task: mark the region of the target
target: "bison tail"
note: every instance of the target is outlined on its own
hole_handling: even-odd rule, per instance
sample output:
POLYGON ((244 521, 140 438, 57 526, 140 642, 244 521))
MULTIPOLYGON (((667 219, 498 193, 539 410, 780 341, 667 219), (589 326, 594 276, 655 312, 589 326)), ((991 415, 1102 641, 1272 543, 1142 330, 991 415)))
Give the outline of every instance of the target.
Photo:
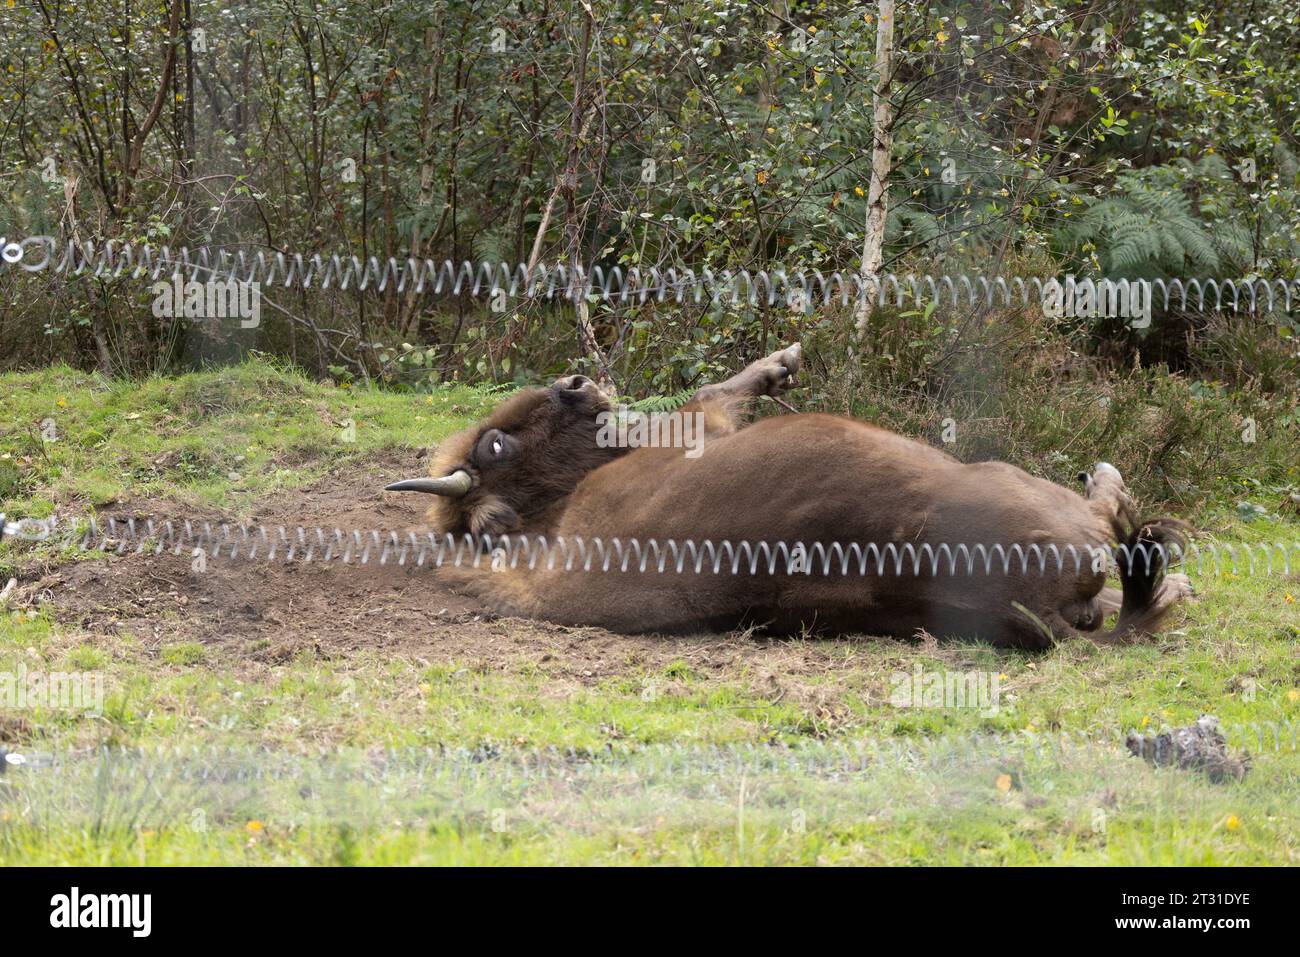
POLYGON ((1095 639, 1103 644, 1151 634, 1177 601, 1190 594, 1190 585, 1184 575, 1166 575, 1171 552, 1182 552, 1192 527, 1178 519, 1163 517, 1138 523, 1117 521, 1115 530, 1120 542, 1117 558, 1118 573, 1122 584, 1122 601, 1119 617, 1114 627, 1095 639))

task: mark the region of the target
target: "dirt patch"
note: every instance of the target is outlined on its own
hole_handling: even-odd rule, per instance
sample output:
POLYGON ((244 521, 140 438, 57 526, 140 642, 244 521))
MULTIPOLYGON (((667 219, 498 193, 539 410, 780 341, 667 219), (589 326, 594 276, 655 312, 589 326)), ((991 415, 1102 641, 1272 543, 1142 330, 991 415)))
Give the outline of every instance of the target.
MULTIPOLYGON (((662 669, 678 661, 702 678, 746 676, 760 692, 777 697, 832 694, 829 690, 805 688, 800 678, 821 677, 834 668, 852 671, 850 642, 771 642, 745 635, 669 637, 619 635, 599 629, 493 617, 470 598, 449 590, 432 568, 212 559, 202 573, 192 570, 190 555, 164 554, 75 561, 50 569, 23 589, 29 600, 40 596, 60 622, 80 630, 86 637, 129 634, 149 649, 180 641, 200 641, 218 661, 281 664, 306 650, 329 659, 365 652, 398 655, 431 663, 454 661, 486 671, 536 665, 560 691, 575 684, 590 685, 620 674, 662 669)), ((276 493, 256 502, 245 516, 212 509, 182 508, 167 500, 125 499, 104 516, 147 516, 345 529, 425 529, 420 497, 382 493, 382 485, 394 476, 420 471, 423 463, 415 453, 394 452, 324 478, 304 488, 276 493)), ((815 711, 830 710, 828 702, 808 701, 815 711)))

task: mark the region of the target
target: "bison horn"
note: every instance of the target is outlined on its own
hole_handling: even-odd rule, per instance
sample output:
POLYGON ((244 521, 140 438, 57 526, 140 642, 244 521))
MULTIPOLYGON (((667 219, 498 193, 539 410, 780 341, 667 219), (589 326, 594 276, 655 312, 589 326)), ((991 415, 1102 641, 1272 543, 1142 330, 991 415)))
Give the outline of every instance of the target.
POLYGON ((462 497, 471 489, 473 482, 471 476, 464 469, 458 469, 450 474, 439 478, 424 478, 403 480, 385 486, 385 491, 413 491, 453 497, 462 497))

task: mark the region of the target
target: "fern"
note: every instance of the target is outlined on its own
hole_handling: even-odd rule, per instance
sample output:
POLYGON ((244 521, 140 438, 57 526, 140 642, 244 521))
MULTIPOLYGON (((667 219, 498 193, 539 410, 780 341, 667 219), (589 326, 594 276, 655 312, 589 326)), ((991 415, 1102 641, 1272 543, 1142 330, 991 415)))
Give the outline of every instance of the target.
POLYGON ((628 404, 628 408, 634 411, 650 413, 670 412, 683 405, 694 395, 696 389, 686 389, 670 396, 654 395, 628 404))
POLYGON ((1186 176, 1213 183, 1232 176, 1223 159, 1212 154, 1195 164, 1184 161, 1181 167, 1158 167, 1120 173, 1109 196, 1085 201, 1089 208, 1056 234, 1057 243, 1066 245, 1066 254, 1093 247, 1105 273, 1143 277, 1162 274, 1217 274, 1229 261, 1240 260, 1249 246, 1249 233, 1204 220, 1183 188, 1186 176))
POLYGON ((910 246, 920 243, 927 244, 936 241, 943 233, 943 226, 937 217, 923 208, 913 205, 904 205, 891 210, 887 221, 886 238, 888 242, 898 242, 910 246))

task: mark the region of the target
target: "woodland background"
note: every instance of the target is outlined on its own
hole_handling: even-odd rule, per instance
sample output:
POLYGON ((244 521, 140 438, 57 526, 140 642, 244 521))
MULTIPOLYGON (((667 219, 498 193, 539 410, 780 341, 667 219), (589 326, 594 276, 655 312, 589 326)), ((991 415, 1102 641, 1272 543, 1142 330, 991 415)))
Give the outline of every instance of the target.
MULTIPOLYGON (((890 71, 879 69, 877 4, 626 0, 611 3, 199 0, 0 0, 0 233, 86 240, 518 263, 578 261, 613 266, 856 269, 862 262, 880 91, 891 112, 882 268, 899 273, 1295 279, 1300 253, 1300 19, 1291 0, 1057 2, 899 3, 890 71)), ((0 269, 0 369, 64 363, 114 377, 166 373, 262 356, 338 382, 429 391, 452 379, 510 385, 595 366, 598 353, 621 393, 667 407, 697 385, 797 337, 811 355, 801 406, 853 412, 936 440, 944 418, 960 422, 959 455, 1008 457, 1051 475, 1107 448, 1139 486, 1164 498, 1192 498, 1221 478, 1293 490, 1300 354, 1295 313, 1158 310, 1150 330, 1132 330, 1121 320, 1046 319, 1037 309, 874 309, 858 336, 852 308, 772 309, 730 304, 584 304, 593 340, 581 341, 572 304, 517 301, 502 315, 475 298, 263 289, 262 325, 254 331, 152 316, 147 283, 127 278, 66 281, 0 269)))

